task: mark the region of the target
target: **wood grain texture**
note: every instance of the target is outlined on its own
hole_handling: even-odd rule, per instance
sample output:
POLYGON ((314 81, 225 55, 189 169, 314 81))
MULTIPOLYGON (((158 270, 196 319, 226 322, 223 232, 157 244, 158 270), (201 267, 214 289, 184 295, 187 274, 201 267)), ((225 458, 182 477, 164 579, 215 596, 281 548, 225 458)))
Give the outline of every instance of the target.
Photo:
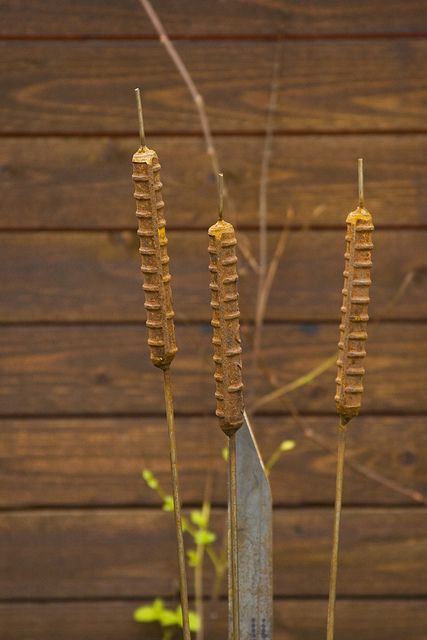
MULTIPOLYGON (((132 614, 139 602, 133 601, 115 601, 111 602, 20 604, 0 604, 0 628, 3 640, 21 640, 26 637, 35 640, 45 640, 50 637, 59 637, 63 640, 116 640, 121 637, 130 640, 160 640, 161 634, 157 625, 140 625, 133 622, 132 614)), ((427 623, 427 609, 425 600, 387 600, 363 601, 344 599, 337 602, 337 632, 342 640, 354 640, 355 635, 362 640, 401 640, 404 636, 414 640, 425 640, 425 631, 427 623)), ((279 640, 312 640, 323 636, 326 602, 318 599, 295 599, 286 601, 280 600, 275 602, 275 637, 279 640)), ((224 638, 226 631, 226 604, 207 605, 207 631, 210 639, 224 638)))
MULTIPOLYGON (((46 415, 117 414, 163 414, 163 392, 160 378, 148 360, 145 327, 141 326, 58 326, 4 327, 0 333, 0 351, 3 361, 0 390, 0 413, 10 415, 33 415, 39 413, 46 415)), ((369 334, 367 368, 363 413, 414 413, 427 411, 426 387, 427 325, 415 323, 372 324, 369 334)), ((304 324, 295 325, 267 325, 263 335, 262 356, 277 376, 280 383, 286 384, 316 367, 335 353, 337 340, 337 327, 333 325, 304 324)), ((211 327, 207 325, 177 326, 178 353, 172 371, 177 413, 200 414, 213 412, 214 404, 211 352, 211 327)), ((311 384, 302 388, 292 396, 302 411, 308 413, 336 413, 333 401, 335 372, 334 366, 311 384)), ((258 376, 256 389, 250 366, 244 372, 247 394, 258 395, 272 390, 263 375, 258 376)), ((251 328, 243 325, 244 366, 250 359, 251 328)), ((282 405, 277 401, 265 407, 267 411, 283 411, 282 405)))
MULTIPOLYGON (((152 0, 153 4, 170 35, 236 35, 313 34, 343 33, 347 34, 386 33, 417 33, 423 30, 425 8, 421 0, 408 0, 403 4, 394 0, 385 4, 379 0, 372 2, 365 0, 342 3, 325 0, 297 3, 289 1, 273 2, 266 0, 236 1, 225 3, 218 0, 169 0, 167 6, 159 0, 152 0)), ((50 35, 115 36, 128 35, 141 36, 155 34, 137 0, 93 0, 89 3, 84 0, 79 0, 69 3, 64 0, 34 0, 30 5, 22 4, 16 0, 5 0, 2 7, 1 35, 50 35)))
MULTIPOLYGON (((153 471, 166 491, 170 491, 170 471, 167 450, 167 434, 164 418, 137 418, 0 420, 0 508, 60 505, 91 506, 140 505, 161 507, 159 497, 142 482, 141 469, 147 468, 153 471)), ((252 421, 262 454, 266 461, 282 440, 295 439, 296 448, 282 457, 271 475, 273 495, 277 505, 333 504, 335 473, 335 457, 304 436, 290 417, 256 418, 252 421)), ((425 417, 361 417, 349 431, 348 458, 427 495, 427 434, 425 417)), ((187 504, 202 502, 207 472, 213 472, 214 478, 212 499, 215 504, 226 504, 226 472, 220 452, 225 443, 214 416, 194 418, 177 418, 181 495, 187 504)), ((348 504, 413 504, 412 500, 361 476, 348 468, 346 474, 344 502, 348 504)), ((337 419, 333 417, 304 417, 305 427, 312 429, 334 448, 336 440, 337 419)))
MULTIPOLYGON (((366 200, 375 217, 376 226, 427 226, 427 182, 425 164, 427 137, 423 135, 405 136, 382 135, 328 136, 298 136, 274 137, 268 193, 268 223, 281 228, 287 208, 295 211, 294 224, 313 224, 324 227, 342 225, 347 211, 354 205, 356 194, 356 157, 364 157, 366 200), (319 205, 324 208, 320 215, 313 217, 313 213, 319 205)), ((134 229, 130 158, 137 145, 136 138, 36 138, 30 139, 4 138, 0 147, 0 174, 2 198, 0 204, 0 229, 134 229), (108 192, 108 207, 102 205, 108 192), (22 204, 28 202, 23 216, 22 204)), ((216 205, 216 189, 202 139, 189 137, 155 137, 148 140, 161 159, 163 188, 168 224, 174 228, 206 228, 210 226, 216 205), (182 186, 191 184, 191 194, 182 186), (181 160, 185 149, 185 163, 181 160)), ((253 227, 258 224, 258 210, 261 137, 220 137, 215 138, 222 166, 231 195, 238 204, 238 213, 234 220, 240 228, 253 227)))
MULTIPOLYGON (((5 234, 0 237, 4 278, 0 286, 0 312, 2 321, 75 321, 124 321, 143 322, 145 318, 137 236, 135 231, 103 233, 69 233, 5 234)), ((286 253, 281 261, 268 304, 266 320, 326 320, 335 321, 340 313, 345 229, 341 231, 305 231, 292 233, 286 253), (310 257, 310 266, 302 267, 302 262, 310 257)), ((425 254, 427 231, 376 231, 374 238, 374 283, 371 296, 370 314, 372 318, 403 319, 427 319, 427 259, 425 254), (411 273, 414 277, 399 301, 393 304, 397 290, 411 273)), ((177 321, 210 321, 207 232, 168 232, 174 306, 177 321)), ((254 319, 256 300, 255 276, 243 258, 239 256, 239 286, 242 321, 247 322, 254 319)), ((251 232, 246 234, 255 256, 258 246, 257 233, 251 232)), ((269 251, 272 256, 279 234, 278 230, 269 234, 269 251)))
MULTIPOLYGON (((70 41, 66 44, 56 41, 3 41, 0 45, 1 133, 31 132, 36 133, 56 132, 119 133, 135 131, 136 123, 133 89, 140 83, 143 68, 145 121, 148 132, 200 132, 200 123, 193 103, 181 79, 159 42, 99 41, 70 41)), ((412 131, 420 128, 427 119, 425 78, 427 53, 427 39, 355 41, 317 41, 289 42, 283 44, 282 85, 276 119, 277 129, 285 131, 333 131, 350 130, 355 133, 368 129, 380 132, 393 130, 412 131)), ((180 43, 179 49, 205 101, 212 128, 216 130, 245 132, 264 129, 272 74, 274 42, 236 42, 193 41, 180 43)))
MULTIPOLYGON (((118 598, 157 595, 174 596, 176 591, 173 519, 170 514, 152 510, 121 509, 117 510, 5 512, 0 516, 0 541, 3 552, 0 579, 0 595, 2 599, 118 598)), ((421 560, 427 552, 427 510, 414 508, 400 510, 347 509, 343 512, 342 539, 339 592, 341 596, 410 595, 426 596, 427 566, 421 560)), ((329 566, 330 538, 333 516, 333 509, 277 510, 274 515, 274 583, 276 595, 323 596, 327 594, 329 566)), ((212 527, 220 532, 225 516, 225 510, 213 512, 212 527)), ((213 582, 209 569, 206 573, 207 588, 213 582)))

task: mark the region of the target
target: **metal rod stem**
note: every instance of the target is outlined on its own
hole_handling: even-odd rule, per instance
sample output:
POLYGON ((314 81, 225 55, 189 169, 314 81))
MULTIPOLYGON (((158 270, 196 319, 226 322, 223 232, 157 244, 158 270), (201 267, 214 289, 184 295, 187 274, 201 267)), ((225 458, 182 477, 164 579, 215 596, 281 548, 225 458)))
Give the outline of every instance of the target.
POLYGON ((364 207, 364 186, 363 163, 363 159, 359 157, 358 162, 358 189, 359 207, 362 208, 364 207))
POLYGON ((135 92, 137 104, 138 117, 139 127, 139 131, 140 143, 141 147, 146 146, 145 137, 145 133, 142 108, 141 97, 139 88, 135 88, 135 92))
POLYGON ((334 640, 334 635, 335 613, 336 596, 338 561, 341 515, 343 487, 344 464, 347 428, 347 424, 341 419, 339 427, 336 481, 335 508, 332 553, 330 571, 329 598, 328 602, 327 625, 327 640, 334 640))
POLYGON ((219 219, 222 220, 223 218, 223 214, 224 194, 224 190, 223 173, 219 173, 218 176, 218 184, 219 206, 219 219))
POLYGON ((231 561, 230 569, 231 579, 230 583, 231 591, 232 632, 231 636, 232 640, 240 640, 239 598, 238 575, 238 536, 237 513, 237 470, 236 447, 236 432, 229 437, 229 453, 228 457, 229 463, 229 501, 230 523, 230 552, 229 557, 231 561))
POLYGON ((185 553, 182 528, 181 505, 179 491, 175 429, 173 399, 171 383, 170 368, 163 369, 164 377, 164 391, 169 441, 170 460, 173 484, 173 493, 175 524, 178 555, 180 594, 183 624, 183 634, 184 640, 191 640, 189 621, 188 592, 187 583, 185 553))

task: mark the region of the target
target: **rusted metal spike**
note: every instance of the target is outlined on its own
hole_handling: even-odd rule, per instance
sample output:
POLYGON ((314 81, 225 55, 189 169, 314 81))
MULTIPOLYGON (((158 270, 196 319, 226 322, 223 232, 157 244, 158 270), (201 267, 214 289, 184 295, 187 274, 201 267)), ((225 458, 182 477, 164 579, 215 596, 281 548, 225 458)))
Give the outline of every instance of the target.
POLYGON ((169 259, 167 251, 166 224, 163 213, 164 205, 161 192, 162 186, 159 173, 160 165, 157 154, 146 146, 140 92, 136 89, 140 139, 141 146, 133 157, 133 179, 135 188, 136 214, 138 221, 138 235, 140 239, 141 271, 143 275, 143 288, 145 296, 145 307, 147 315, 148 340, 151 362, 163 370, 163 378, 173 492, 175 527, 177 545, 179 577, 184 640, 191 640, 189 621, 188 592, 186 574, 186 558, 183 538, 176 444, 175 426, 172 389, 170 373, 170 365, 177 351, 175 336, 169 266, 169 259))
POLYGON ((369 289, 371 282, 370 274, 372 265, 372 251, 373 247, 372 234, 374 228, 371 215, 363 206, 363 178, 362 165, 359 161, 359 207, 348 215, 347 221, 343 297, 339 344, 339 355, 337 363, 338 368, 336 381, 337 385, 335 399, 337 411, 346 422, 359 413, 362 401, 364 368, 363 361, 366 354, 365 347, 367 336, 369 289))
POLYGON ((347 425, 350 420, 359 413, 362 401, 364 368, 363 362, 366 355, 365 346, 367 333, 370 275, 372 264, 372 235, 374 228, 371 215, 364 206, 363 169, 363 159, 358 159, 358 187, 359 203, 357 209, 348 215, 347 220, 343 297, 341 322, 340 326, 339 351, 335 401, 337 410, 340 416, 337 457, 335 508, 331 562, 326 636, 328 640, 334 639, 339 544, 347 425))
POLYGON ((229 608, 231 615, 231 627, 229 637, 233 640, 240 640, 238 544, 237 479, 236 433, 243 423, 243 392, 240 329, 239 320, 240 316, 237 285, 238 281, 236 247, 237 242, 233 226, 222 219, 223 199, 223 177, 220 173, 218 177, 219 201, 219 220, 208 230, 211 280, 211 298, 214 356, 215 370, 214 377, 216 384, 216 414, 219 419, 220 427, 229 438, 229 569, 229 608))
POLYGON ((169 367, 177 351, 175 338, 174 319, 169 268, 169 259, 167 249, 166 223, 163 212, 162 185, 160 178, 160 165, 157 153, 144 145, 133 155, 133 179, 135 188, 134 197, 136 201, 136 214, 138 221, 138 234, 140 241, 141 269, 143 276, 143 288, 145 296, 145 306, 147 314, 148 342, 151 360, 155 366, 163 369, 169 367))
POLYGON ((233 226, 229 223, 221 219, 209 229, 209 243, 211 282, 211 299, 214 355, 216 390, 216 414, 219 418, 221 429, 229 436, 236 432, 243 423, 243 393, 240 328, 239 322, 240 314, 238 300, 238 276, 237 272, 236 239, 233 226))

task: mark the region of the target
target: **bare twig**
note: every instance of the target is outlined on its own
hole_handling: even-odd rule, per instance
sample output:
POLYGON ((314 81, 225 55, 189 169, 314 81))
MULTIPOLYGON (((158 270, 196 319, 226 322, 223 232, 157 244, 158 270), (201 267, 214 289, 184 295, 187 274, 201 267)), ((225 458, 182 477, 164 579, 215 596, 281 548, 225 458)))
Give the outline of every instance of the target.
POLYGON ((265 292, 265 283, 267 275, 268 255, 268 192, 269 174, 274 131, 274 121, 278 102, 280 78, 281 46, 282 41, 278 40, 276 47, 266 125, 263 151, 261 162, 258 217, 259 221, 259 263, 254 333, 253 344, 253 369, 257 370, 257 361, 261 344, 262 330, 266 302, 270 291, 265 292))
POLYGON ((407 272, 404 277, 400 285, 395 294, 383 310, 382 314, 381 319, 385 317, 390 310, 397 304, 406 292, 408 288, 413 281, 416 274, 416 268, 407 272))
POLYGON ((222 582, 223 582, 228 566, 227 550, 228 544, 228 519, 227 515, 224 519, 224 523, 222 537, 221 550, 219 556, 217 556, 219 562, 215 566, 215 576, 211 596, 211 602, 217 602, 221 593, 222 582))
MULTIPOLYGON (((290 234, 290 226, 295 215, 293 209, 289 208, 287 212, 287 216, 280 236, 279 237, 273 256, 270 262, 269 266, 259 298, 256 310, 253 349, 253 359, 254 369, 256 369, 259 357, 259 352, 261 348, 262 327, 264 322, 265 313, 274 280, 281 260, 286 249, 290 234)), ((323 213, 326 208, 322 205, 318 205, 312 212, 310 220, 303 225, 303 231, 308 231, 313 221, 323 213)), ((257 401, 254 407, 249 408, 251 413, 259 406, 257 401)), ((261 404, 263 399, 260 399, 261 404)))
MULTIPOLYGON (((381 474, 350 459, 347 460, 346 465, 360 475, 379 484, 392 491, 405 496, 418 503, 427 504, 427 497, 419 491, 404 486, 394 480, 385 477, 381 474)), ((329 444, 329 442, 321 436, 313 429, 307 426, 290 397, 282 395, 279 399, 284 406, 289 412, 293 419, 296 425, 300 429, 304 436, 316 443, 321 448, 329 452, 335 456, 336 452, 335 446, 329 444)), ((273 386, 279 386, 276 377, 267 367, 263 366, 263 371, 273 386)))
POLYGON ((289 228, 294 217, 294 212, 292 208, 287 211, 285 223, 282 230, 276 245, 276 247, 268 268, 260 298, 260 306, 262 314, 262 320, 263 320, 267 303, 280 261, 286 248, 290 232, 290 228, 289 228))
MULTIPOLYGON (((197 560, 194 573, 195 603, 195 607, 199 620, 199 626, 196 635, 196 640, 204 640, 204 634, 205 630, 204 625, 204 612, 203 589, 203 575, 205 551, 205 545, 200 542, 196 546, 196 552, 197 560)), ((212 473, 208 472, 206 480, 203 503, 202 508, 202 512, 204 519, 208 525, 210 517, 211 506, 212 480, 212 473)))
POLYGON ((335 352, 331 357, 323 361, 317 366, 302 376, 285 385, 279 387, 273 391, 265 395, 256 401, 252 409, 253 412, 271 402, 280 398, 286 394, 310 383, 313 381, 324 372, 331 368, 336 363, 337 355, 335 352))
MULTIPOLYGON (((213 174, 216 180, 217 175, 221 172, 218 154, 214 141, 207 113, 203 96, 200 94, 188 69, 174 45, 167 34, 163 25, 157 13, 149 0, 138 0, 149 18, 159 37, 159 41, 164 47, 178 71, 187 87, 196 107, 200 121, 206 146, 206 151, 211 163, 213 174)), ((251 252, 249 242, 240 243, 240 251, 252 269, 256 272, 258 271, 258 262, 251 252)), ((227 201, 230 217, 237 227, 237 211, 224 180, 223 189, 224 200, 227 201)), ((240 234, 240 238, 244 234, 240 234)))
POLYGON ((287 211, 285 222, 276 245, 275 251, 269 265, 267 272, 263 281, 263 285, 259 291, 257 301, 255 319, 253 347, 253 359, 254 369, 256 370, 258 363, 259 354, 261 346, 262 330, 265 316, 265 312, 273 283, 282 257, 285 251, 289 237, 290 231, 290 225, 294 215, 293 209, 287 211))
POLYGON ((259 264, 258 287, 258 297, 257 306, 258 306, 267 271, 268 257, 267 235, 268 217, 268 210, 267 203, 270 163, 271 162, 274 127, 274 121, 278 102, 280 75, 281 41, 277 42, 276 50, 268 111, 260 173, 259 202, 259 264))

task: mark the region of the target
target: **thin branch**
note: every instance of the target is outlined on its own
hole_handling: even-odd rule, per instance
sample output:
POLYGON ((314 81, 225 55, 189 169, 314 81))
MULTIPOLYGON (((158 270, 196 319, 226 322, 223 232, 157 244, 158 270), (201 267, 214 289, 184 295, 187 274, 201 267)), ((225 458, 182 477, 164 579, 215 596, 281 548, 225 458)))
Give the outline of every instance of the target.
POLYGON ((274 128, 274 122, 277 109, 280 83, 281 41, 278 41, 276 48, 268 109, 263 151, 261 162, 258 217, 259 221, 259 263, 254 335, 253 342, 253 367, 256 372, 259 352, 261 344, 262 330, 266 304, 269 292, 265 292, 265 287, 267 274, 268 256, 268 192, 269 174, 272 151, 274 128))
POLYGON ((274 128, 274 123, 278 102, 280 78, 281 46, 281 41, 278 41, 276 48, 268 111, 260 173, 259 202, 259 262, 258 293, 257 306, 258 306, 267 271, 268 257, 267 235, 268 219, 268 192, 269 174, 272 151, 274 128))
MULTIPOLYGON (((287 216, 282 231, 280 235, 264 281, 256 311, 253 348, 253 360, 254 368, 256 370, 261 346, 262 328, 264 321, 265 313, 274 280, 281 260, 286 249, 290 234, 290 226, 295 214, 291 207, 287 212, 287 216)), ((302 231, 308 231, 314 220, 324 212, 325 208, 323 205, 319 205, 312 211, 310 220, 303 225, 302 231)), ((250 408, 250 414, 258 407, 256 402, 255 406, 250 408)))
POLYGON ((260 408, 276 400, 281 398, 288 393, 313 382, 316 378, 336 364, 337 357, 337 353, 334 353, 330 358, 326 359, 313 369, 302 376, 285 385, 280 386, 273 391, 265 395, 255 402, 254 406, 252 408, 253 413, 260 408))
MULTIPOLYGON (((204 99, 202 95, 200 94, 188 69, 174 45, 167 34, 163 25, 157 13, 149 0, 139 0, 139 2, 149 18, 159 37, 159 41, 164 47, 187 87, 196 107, 200 121, 206 146, 206 151, 211 163, 214 177, 216 179, 220 171, 220 166, 219 159, 206 110, 204 99)), ((259 269, 257 261, 251 252, 249 242, 239 243, 239 250, 250 266, 256 273, 259 269)), ((237 226, 237 215, 236 208, 228 190, 225 180, 224 179, 223 190, 224 199, 228 204, 229 212, 237 226)), ((240 237, 245 234, 240 233, 240 237)))
MULTIPOLYGON (((195 605, 196 613, 198 614, 199 622, 199 626, 196 635, 196 640, 204 640, 205 629, 204 620, 203 581, 203 575, 205 552, 205 545, 202 543, 197 543, 196 548, 197 560, 194 572, 195 605)), ((202 509, 203 515, 208 527, 210 518, 212 486, 212 475, 211 470, 207 474, 202 509)))
MULTIPOLYGON (((222 538, 221 550, 219 556, 216 556, 217 562, 215 565, 215 575, 211 597, 211 602, 217 602, 220 596, 221 592, 222 583, 228 567, 227 547, 228 517, 225 517, 222 538)), ((208 546, 208 551, 211 549, 208 546)))
POLYGON ((382 318, 386 317, 388 312, 397 304, 406 292, 409 286, 413 281, 416 274, 416 268, 406 273, 400 285, 395 294, 383 310, 382 314, 382 318))
POLYGON ((285 251, 288 241, 290 233, 290 225, 294 215, 293 209, 288 209, 285 221, 280 235, 276 245, 275 251, 269 265, 268 270, 263 281, 263 285, 259 291, 258 296, 255 315, 255 321, 253 347, 253 360, 254 368, 256 371, 261 346, 262 330, 267 306, 273 283, 282 257, 285 251))
MULTIPOLYGON (((402 485, 394 480, 385 477, 376 471, 362 465, 349 458, 346 462, 346 466, 352 469, 360 475, 373 481, 398 494, 403 495, 420 504, 427 504, 427 497, 419 491, 402 485)), ((328 441, 321 436, 313 429, 307 426, 298 411, 293 401, 287 396, 281 396, 280 401, 289 412, 295 423, 302 432, 305 437, 313 441, 321 448, 335 456, 336 454, 336 449, 335 445, 330 445, 328 441)), ((273 386, 277 386, 277 380, 274 374, 264 365, 263 369, 270 382, 273 386)))

